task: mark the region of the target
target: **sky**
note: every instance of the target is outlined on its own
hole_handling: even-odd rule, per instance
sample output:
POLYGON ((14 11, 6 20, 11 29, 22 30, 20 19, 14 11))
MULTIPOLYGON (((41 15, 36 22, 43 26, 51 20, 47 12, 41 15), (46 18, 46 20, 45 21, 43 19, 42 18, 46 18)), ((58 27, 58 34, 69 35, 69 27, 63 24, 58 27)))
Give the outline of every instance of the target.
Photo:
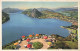
POLYGON ((48 8, 52 9, 57 8, 64 8, 77 7, 78 5, 78 3, 76 2, 18 2, 20 1, 16 2, 6 1, 7 2, 2 2, 2 9, 10 7, 11 8, 16 8, 23 9, 36 8, 48 8))

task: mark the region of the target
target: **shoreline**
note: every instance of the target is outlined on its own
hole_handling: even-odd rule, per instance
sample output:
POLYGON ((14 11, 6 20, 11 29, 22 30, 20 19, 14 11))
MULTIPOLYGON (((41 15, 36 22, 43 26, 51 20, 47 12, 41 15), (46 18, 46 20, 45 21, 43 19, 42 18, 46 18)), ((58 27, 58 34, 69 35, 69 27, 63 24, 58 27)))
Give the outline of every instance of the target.
MULTIPOLYGON (((78 27, 78 21, 74 20, 68 20, 62 19, 55 17, 45 17, 47 18, 36 17, 39 19, 45 19, 49 18, 52 19, 50 18, 58 19, 64 21, 66 21, 72 23, 72 25, 77 25, 78 27)), ((23 15, 27 15, 27 16, 29 15, 25 14, 23 15)), ((28 16, 32 18, 34 17, 28 16)))
MULTIPOLYGON (((62 19, 55 17, 48 17, 46 18, 51 18, 58 19, 64 21, 66 21, 72 23, 72 25, 78 25, 78 22, 75 20, 68 20, 62 19)), ((44 18, 38 18, 41 19, 46 19, 44 18)), ((33 17, 32 16, 32 18, 33 18, 33 17)))
MULTIPOLYGON (((62 28, 64 28, 68 30, 68 29, 63 26, 59 26, 62 28)), ((9 44, 16 41, 17 40, 13 41, 9 43, 7 44, 9 44)), ((4 46, 8 45, 6 44, 7 45, 2 45, 4 46)), ((56 18, 55 17, 55 19, 56 19, 56 18)), ((60 20, 60 19, 59 18, 59 20, 60 20)), ((56 35, 56 34, 55 33, 55 35, 56 35)), ((68 34, 68 36, 69 36, 69 35, 68 34)), ((19 40, 20 40, 20 39, 19 38, 19 40)))
MULTIPOLYGON (((72 39, 71 37, 73 36, 70 35, 66 37, 64 37, 54 34, 49 35, 43 34, 38 34, 42 36, 44 35, 45 36, 51 36, 56 37, 54 38, 58 41, 62 41, 66 42, 69 41, 73 41, 68 39, 70 38, 69 37, 72 39)), ((11 42, 3 46, 2 45, 2 49, 5 49, 6 47, 13 46, 13 44, 19 41, 20 39, 21 41, 22 42, 23 41, 25 40, 30 37, 28 36, 27 35, 24 39, 24 40, 21 40, 21 39, 21 38, 17 40, 11 42)), ((77 41, 78 40, 74 41, 77 42, 77 41)), ((34 35, 33 37, 35 37, 34 35)), ((33 38, 33 40, 34 40, 34 39, 33 38)))
MULTIPOLYGON (((11 45, 19 40, 22 40, 20 39, 13 41, 7 44, 2 46, 2 47, 11 45)), ((67 29, 68 26, 61 26, 59 27, 64 28, 68 30, 69 32, 69 29, 67 29)), ((70 24, 71 22, 73 26, 74 25, 74 21, 73 23, 71 19, 70 24)), ((57 36, 57 34, 51 34, 56 36, 57 36)), ((56 18, 54 19, 58 19, 60 20, 62 19, 56 18)), ((70 21, 64 20, 62 21, 66 21, 68 22, 70 21)), ((58 35, 59 37, 63 37, 62 38, 64 37, 58 35)), ((72 36, 72 34, 68 35, 71 36, 72 36)), ((77 23, 76 26, 78 26, 77 23)), ((47 34, 42 34, 45 35, 47 34)), ((44 19, 43 17, 42 19, 44 19)), ((28 37, 27 35, 26 37, 28 37)), ((69 27, 70 27, 71 26, 69 26, 69 27)), ((3 47, 3 49, 4 49, 4 48, 3 47)))

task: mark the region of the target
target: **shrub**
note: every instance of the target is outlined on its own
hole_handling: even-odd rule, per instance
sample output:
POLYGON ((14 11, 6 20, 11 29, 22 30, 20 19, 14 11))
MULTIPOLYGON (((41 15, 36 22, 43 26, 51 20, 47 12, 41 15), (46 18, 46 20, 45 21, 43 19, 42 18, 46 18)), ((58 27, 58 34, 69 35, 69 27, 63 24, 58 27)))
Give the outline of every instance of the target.
POLYGON ((34 41, 33 46, 35 49, 39 49, 43 47, 43 44, 39 42, 35 42, 34 41))
POLYGON ((56 44, 55 42, 56 46, 54 47, 59 48, 66 49, 70 49, 70 47, 63 41, 58 41, 56 44))
POLYGON ((17 47, 13 45, 9 45, 11 46, 7 46, 6 48, 3 49, 15 49, 17 47))

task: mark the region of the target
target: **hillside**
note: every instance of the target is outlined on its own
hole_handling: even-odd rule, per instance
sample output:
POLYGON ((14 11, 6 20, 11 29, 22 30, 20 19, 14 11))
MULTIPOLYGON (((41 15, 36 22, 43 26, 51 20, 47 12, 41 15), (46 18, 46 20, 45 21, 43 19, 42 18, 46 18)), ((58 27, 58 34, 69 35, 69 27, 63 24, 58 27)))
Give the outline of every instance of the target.
POLYGON ((41 12, 43 15, 39 18, 49 18, 58 17, 62 17, 64 16, 59 13, 55 12, 48 11, 46 10, 41 12))
POLYGON ((45 10, 49 11, 54 12, 54 10, 46 8, 35 8, 39 11, 45 11, 45 10))
POLYGON ((21 13, 26 14, 29 16, 36 18, 40 17, 42 14, 42 13, 38 11, 38 10, 34 8, 33 10, 31 9, 26 10, 23 12, 21 13))
POLYGON ((53 12, 47 11, 42 11, 42 15, 43 13, 44 15, 38 18, 54 18, 66 21, 70 22, 74 25, 78 25, 78 14, 76 10, 76 12, 74 11, 65 11, 69 13, 67 14, 70 14, 70 16, 63 15, 62 13, 53 12))
POLYGON ((2 23, 4 23, 10 19, 8 14, 3 12, 2 13, 2 23))
POLYGON ((69 10, 63 11, 59 13, 59 12, 52 12, 52 11, 48 11, 49 10, 39 11, 36 9, 39 13, 36 12, 35 14, 35 11, 32 11, 35 10, 33 9, 33 10, 32 9, 29 9, 23 12, 23 14, 27 14, 28 16, 35 17, 35 18, 39 18, 40 19, 40 18, 56 18, 56 19, 64 20, 65 21, 71 22, 73 25, 78 25, 78 21, 77 20, 78 20, 78 11, 73 9, 69 9, 69 10), (68 16, 63 13, 68 13, 71 16, 68 16), (38 16, 32 16, 31 14, 33 13, 33 15, 38 15, 38 16), (40 14, 41 13, 41 14, 40 14), (39 16, 40 15, 40 16, 39 16))
POLYGON ((21 11, 22 11, 22 10, 15 8, 4 8, 2 11, 6 13, 15 13, 21 11))
POLYGON ((34 8, 32 11, 30 16, 33 17, 37 18, 36 17, 38 18, 39 17, 43 14, 42 13, 38 11, 38 10, 34 8))
POLYGON ((60 13, 66 16, 71 17, 73 19, 78 20, 78 11, 76 10, 67 10, 69 11, 64 11, 60 13))
POLYGON ((75 7, 71 8, 63 8, 55 9, 54 11, 62 14, 62 15, 70 17, 71 19, 78 20, 78 7, 75 7))
POLYGON ((78 8, 76 7, 72 7, 74 8, 59 8, 54 10, 53 8, 53 10, 56 12, 60 12, 72 10, 76 10, 77 12, 78 8))

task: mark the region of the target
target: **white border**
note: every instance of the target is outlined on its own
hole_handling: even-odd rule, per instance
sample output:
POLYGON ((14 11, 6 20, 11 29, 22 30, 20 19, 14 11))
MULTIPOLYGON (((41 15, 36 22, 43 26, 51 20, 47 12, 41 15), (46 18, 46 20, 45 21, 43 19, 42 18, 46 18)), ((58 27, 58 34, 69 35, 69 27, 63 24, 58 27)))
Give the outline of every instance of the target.
MULTIPOLYGON (((78 50, 72 49, 54 49, 50 50, 44 49, 36 50, 26 50, 28 51, 80 51, 80 35, 79 34, 80 34, 79 30, 80 31, 79 27, 80 28, 79 24, 80 25, 79 21, 80 19, 80 14, 79 16, 80 10, 80 0, 34 0, 34 1, 32 0, 2 0, 1 2, 1 0, 0 1, 0 36, 1 34, 0 39, 0 50, 2 51, 6 51, 4 50, 2 50, 2 1, 27 1, 31 2, 31 1, 35 2, 33 1, 37 2, 36 1, 43 1, 52 2, 50 1, 59 2, 78 2, 78 36, 79 37, 78 40, 78 50)), ((14 50, 15 51, 27 51, 25 50, 14 50)), ((12 50, 6 50, 7 51, 14 51, 12 50)))

